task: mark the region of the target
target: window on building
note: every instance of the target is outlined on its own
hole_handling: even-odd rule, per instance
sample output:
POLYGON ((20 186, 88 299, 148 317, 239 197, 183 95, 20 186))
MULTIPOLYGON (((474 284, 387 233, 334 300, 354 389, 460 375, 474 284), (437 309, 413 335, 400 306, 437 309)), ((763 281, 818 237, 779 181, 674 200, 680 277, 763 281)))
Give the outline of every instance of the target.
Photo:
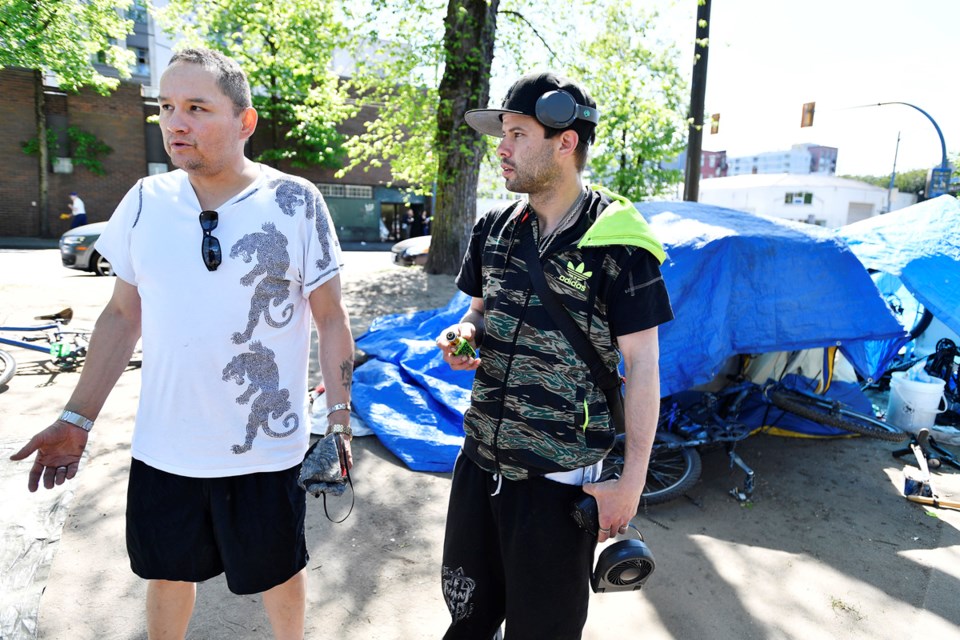
POLYGON ((366 185, 348 185, 332 183, 318 183, 318 188, 323 196, 328 197, 367 199, 373 199, 373 187, 366 185))
POLYGON ((347 198, 373 199, 373 191, 371 186, 346 185, 345 192, 347 198))
POLYGON ((326 197, 345 197, 345 185, 341 184, 331 184, 321 183, 317 185, 322 195, 326 197))
POLYGON ((130 50, 134 53, 135 61, 131 69, 132 75, 146 76, 150 76, 149 53, 147 48, 131 47, 130 50))
POLYGON ((148 18, 148 10, 146 0, 133 0, 126 12, 126 17, 127 19, 137 23, 147 24, 148 18))
POLYGON ((812 200, 813 198, 812 193, 804 192, 787 192, 785 195, 785 204, 790 205, 812 204, 812 200))

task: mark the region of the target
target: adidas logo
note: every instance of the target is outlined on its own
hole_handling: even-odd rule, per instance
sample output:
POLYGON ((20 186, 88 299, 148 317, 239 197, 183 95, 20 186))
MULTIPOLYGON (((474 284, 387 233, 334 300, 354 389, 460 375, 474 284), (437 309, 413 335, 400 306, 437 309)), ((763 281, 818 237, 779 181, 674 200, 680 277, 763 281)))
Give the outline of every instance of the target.
POLYGON ((559 277, 559 280, 569 285, 582 292, 587 290, 586 282, 592 275, 592 271, 584 271, 586 265, 583 263, 575 267, 572 262, 567 261, 567 272, 559 277))

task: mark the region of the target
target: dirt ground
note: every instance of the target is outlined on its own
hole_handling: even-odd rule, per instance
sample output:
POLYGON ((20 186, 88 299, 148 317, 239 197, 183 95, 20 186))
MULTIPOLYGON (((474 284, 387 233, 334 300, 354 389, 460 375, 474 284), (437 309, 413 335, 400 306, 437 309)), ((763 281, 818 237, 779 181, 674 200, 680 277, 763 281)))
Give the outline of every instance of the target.
MULTIPOLYGON (((634 519, 656 557, 657 569, 642 592, 593 595, 585 638, 860 639, 960 638, 960 511, 925 508, 902 498, 904 461, 890 456, 895 446, 866 439, 814 440, 755 436, 737 450, 758 475, 753 503, 743 507, 726 494, 741 479, 720 451, 705 454, 703 478, 685 499, 649 509, 634 519)), ((2 638, 145 639, 143 604, 145 585, 130 573, 124 547, 123 518, 130 437, 140 379, 138 370, 126 371, 100 416, 79 477, 63 489, 35 494, 25 491, 27 465, 8 462, 7 455, 58 415, 78 376, 28 367, 0 392, 0 521, 4 543, 0 600, 2 638)), ((439 586, 440 551, 450 475, 411 472, 372 436, 354 440, 356 508, 343 525, 327 522, 320 502, 310 498, 307 535, 310 549, 307 638, 346 637, 376 640, 440 638, 448 621, 439 586)), ((91 325, 111 290, 112 281, 62 269, 56 250, 1 251, 0 256, 0 324, 27 322, 35 316, 72 305, 79 325, 91 325)), ((383 251, 347 254, 344 291, 356 336, 379 314, 443 306, 454 291, 451 277, 428 276, 419 268, 397 268, 383 251)), ((240 640, 269 637, 269 627, 258 598, 231 595, 221 577, 201 585, 188 638, 240 640)), ((934 477, 943 497, 960 498, 960 473, 946 471, 934 477)), ((331 515, 342 513, 344 501, 331 501, 331 515)))

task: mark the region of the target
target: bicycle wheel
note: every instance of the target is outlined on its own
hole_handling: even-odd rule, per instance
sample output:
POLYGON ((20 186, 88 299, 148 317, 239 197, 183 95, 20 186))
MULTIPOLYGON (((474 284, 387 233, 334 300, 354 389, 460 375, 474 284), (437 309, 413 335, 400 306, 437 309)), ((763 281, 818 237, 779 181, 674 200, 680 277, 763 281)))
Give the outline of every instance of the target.
MULTIPOLYGON (((688 491, 697 481, 701 475, 702 465, 699 454, 695 448, 679 446, 685 441, 680 437, 669 433, 657 432, 649 461, 646 482, 639 506, 664 503, 679 497, 688 491)), ((625 445, 624 435, 619 435, 612 449, 605 459, 600 481, 607 480, 620 475, 624 463, 625 445)))
POLYGON ((17 365, 15 358, 8 352, 0 350, 0 386, 5 385, 14 375, 16 371, 17 365))
POLYGON ((892 425, 852 410, 838 402, 812 396, 788 389, 777 389, 770 392, 770 399, 777 407, 813 421, 889 442, 903 442, 909 438, 909 434, 892 425))
POLYGON ((700 478, 702 467, 701 457, 695 447, 677 446, 684 444, 684 439, 674 434, 657 432, 648 467, 646 482, 641 498, 641 504, 660 504, 680 497, 693 487, 700 478))

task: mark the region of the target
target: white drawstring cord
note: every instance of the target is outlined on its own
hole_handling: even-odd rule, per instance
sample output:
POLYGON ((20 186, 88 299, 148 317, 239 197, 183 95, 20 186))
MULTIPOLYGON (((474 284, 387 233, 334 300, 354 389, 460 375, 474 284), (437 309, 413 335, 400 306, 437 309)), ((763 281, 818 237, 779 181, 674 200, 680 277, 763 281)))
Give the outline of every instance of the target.
POLYGON ((493 497, 499 495, 502 485, 502 475, 496 472, 493 476, 497 482, 497 486, 495 490, 490 496, 493 497))

